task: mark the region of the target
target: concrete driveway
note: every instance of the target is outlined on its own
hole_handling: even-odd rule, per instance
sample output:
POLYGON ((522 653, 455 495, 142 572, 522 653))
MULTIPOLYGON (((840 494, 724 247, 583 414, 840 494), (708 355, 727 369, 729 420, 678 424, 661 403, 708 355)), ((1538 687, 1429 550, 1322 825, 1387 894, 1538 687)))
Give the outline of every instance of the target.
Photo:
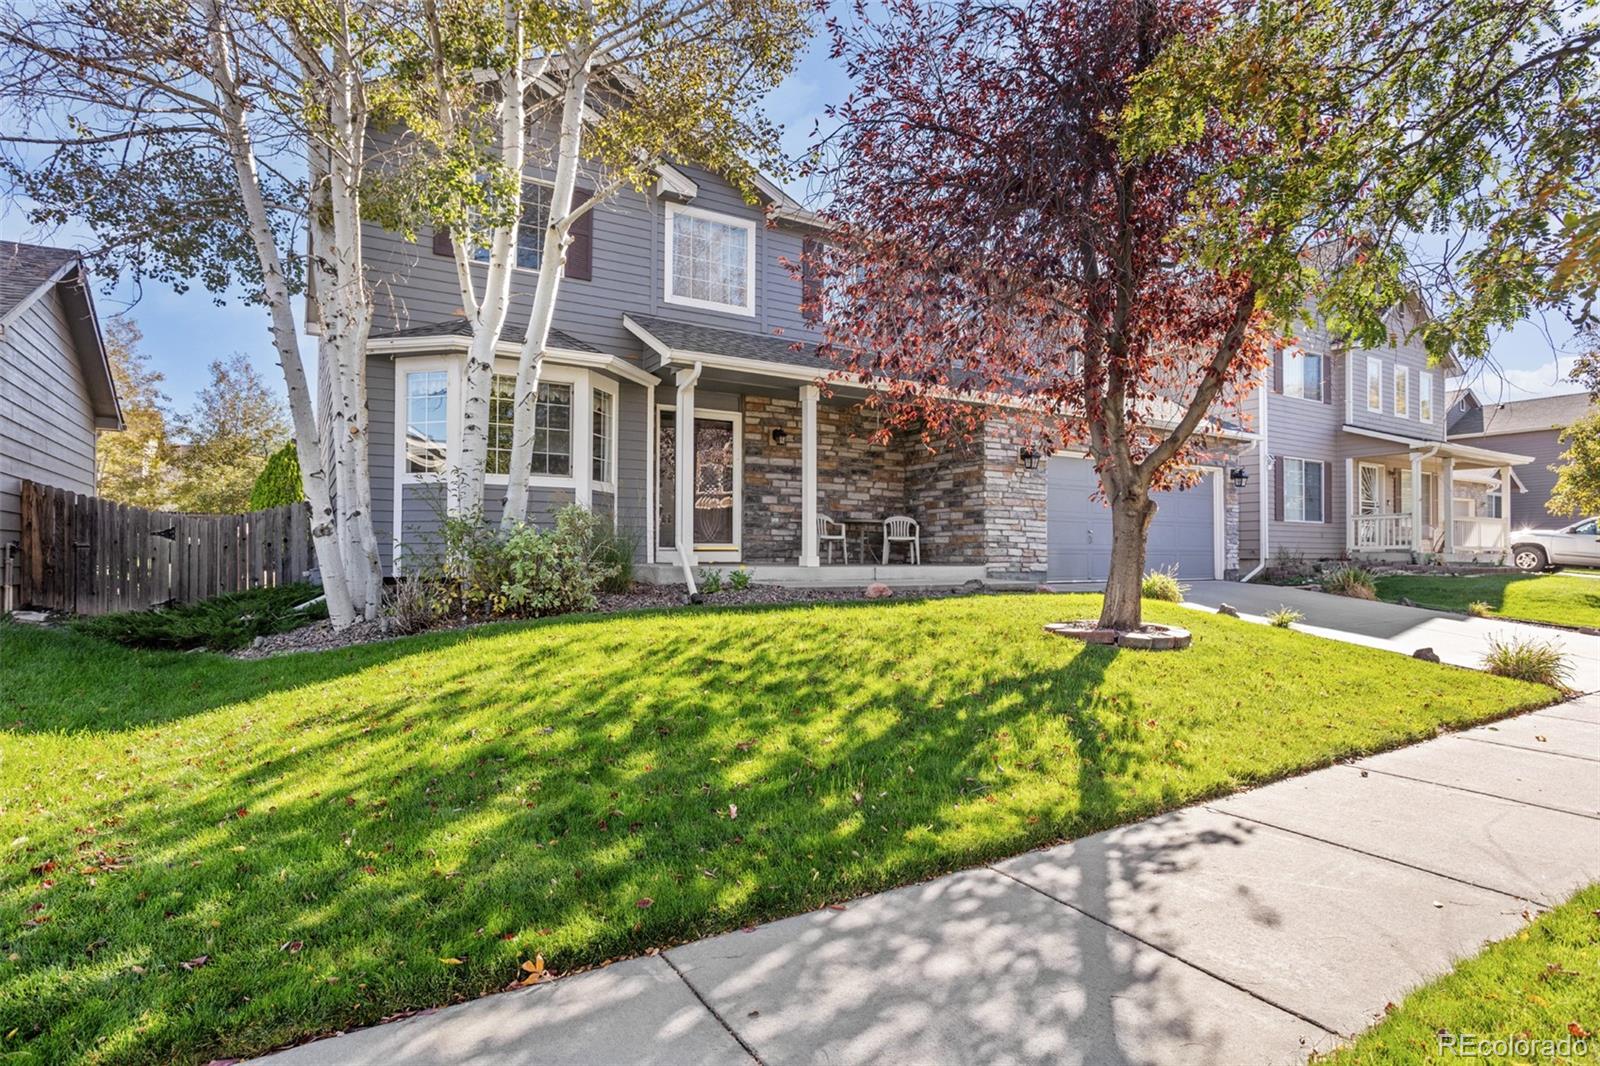
POLYGON ((1516 934, 1530 915, 1600 878, 1600 696, 1588 698, 1312 773, 1015 858, 634 959, 536 987, 483 998, 272 1055, 273 1066, 377 1066, 445 1062, 485 1066, 678 1063, 791 1064, 1049 1063, 1088 1066, 1300 1063, 1382 1018, 1386 1007, 1491 941, 1516 934))
POLYGON ((1245 617, 1262 622, 1266 614, 1284 605, 1299 611, 1306 617, 1293 628, 1329 638, 1410 654, 1420 648, 1431 647, 1444 663, 1479 669, 1492 640, 1531 639, 1558 644, 1566 653, 1573 672, 1569 683, 1582 692, 1600 691, 1600 637, 1544 626, 1500 620, 1474 618, 1428 609, 1402 606, 1378 601, 1365 601, 1303 589, 1223 581, 1195 581, 1187 594, 1186 605, 1214 610, 1224 602, 1234 607, 1245 617))

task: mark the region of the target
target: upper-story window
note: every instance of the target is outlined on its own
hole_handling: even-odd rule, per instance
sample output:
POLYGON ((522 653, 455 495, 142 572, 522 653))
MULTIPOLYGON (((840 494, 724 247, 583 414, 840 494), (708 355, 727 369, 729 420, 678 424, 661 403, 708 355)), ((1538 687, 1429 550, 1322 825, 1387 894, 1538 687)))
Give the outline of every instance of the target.
POLYGON ((1373 356, 1368 356, 1366 364, 1367 372, 1367 409, 1371 412, 1381 412, 1383 408, 1382 401, 1382 360, 1373 356))
POLYGON ((1404 418, 1409 416, 1409 381, 1408 372, 1405 367, 1396 365, 1394 370, 1393 415, 1404 418))
POLYGON ((1321 354, 1306 352, 1296 347, 1283 352, 1283 391, 1285 395, 1321 401, 1324 387, 1324 358, 1321 354))
POLYGON ((750 315, 754 315, 756 226, 754 222, 678 205, 668 205, 666 216, 666 302, 750 315))
POLYGON ((1418 418, 1425 423, 1430 423, 1434 420, 1433 401, 1433 373, 1421 372, 1418 379, 1418 418))
MULTIPOLYGON (((551 187, 540 182, 528 181, 523 184, 521 216, 517 234, 514 265, 523 269, 538 270, 541 264, 545 232, 549 222, 552 191, 551 187)), ((490 248, 478 247, 473 250, 473 259, 486 262, 490 259, 490 248)))
POLYGON ((447 370, 429 370, 408 373, 406 377, 405 472, 411 474, 433 474, 442 472, 447 459, 449 375, 447 370))

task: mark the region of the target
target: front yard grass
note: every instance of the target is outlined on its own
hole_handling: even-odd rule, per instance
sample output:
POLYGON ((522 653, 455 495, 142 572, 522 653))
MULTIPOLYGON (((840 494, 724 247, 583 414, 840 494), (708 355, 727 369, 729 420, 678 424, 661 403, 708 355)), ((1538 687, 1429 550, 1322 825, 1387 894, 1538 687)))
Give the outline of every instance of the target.
POLYGON ((1381 1023, 1319 1063, 1335 1066, 1389 1066, 1393 1064, 1460 1062, 1478 1058, 1500 1062, 1589 1062, 1600 1044, 1600 884, 1585 889, 1526 928, 1457 966, 1452 972, 1408 995, 1381 1023), (1567 1052, 1532 1041, 1569 1042, 1567 1052), (1522 1038, 1531 1042, 1522 1048, 1494 1045, 1522 1038), (1453 1045, 1442 1045, 1440 1033, 1453 1034, 1453 1045))
POLYGON ((1235 789, 1555 700, 1553 690, 1163 604, 1146 604, 1150 618, 1191 627, 1195 646, 1181 653, 1132 653, 1046 635, 1042 623, 1094 615, 1096 596, 1024 595, 871 604, 680 610, 497 626, 264 661, 125 649, 71 633, 0 627, 0 915, 0 1050, 37 1061, 193 1061, 258 1053, 281 1043, 503 988, 536 953, 561 971, 785 915, 1110 827, 1235 789))
POLYGON ((1562 574, 1506 573, 1453 577, 1418 575, 1395 575, 1378 578, 1377 591, 1381 599, 1393 602, 1405 597, 1420 606, 1462 612, 1475 602, 1488 603, 1494 617, 1539 622, 1562 626, 1600 628, 1600 582, 1596 578, 1562 574))

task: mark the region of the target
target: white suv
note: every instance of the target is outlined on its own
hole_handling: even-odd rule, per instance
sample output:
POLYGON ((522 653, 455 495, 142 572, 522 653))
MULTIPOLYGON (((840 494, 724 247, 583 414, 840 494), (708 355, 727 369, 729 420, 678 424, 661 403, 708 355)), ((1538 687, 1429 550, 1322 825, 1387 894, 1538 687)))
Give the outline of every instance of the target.
POLYGON ((1516 568, 1527 571, 1541 571, 1552 565, 1600 566, 1600 518, 1590 517, 1558 530, 1523 530, 1515 532, 1512 539, 1512 560, 1516 568))

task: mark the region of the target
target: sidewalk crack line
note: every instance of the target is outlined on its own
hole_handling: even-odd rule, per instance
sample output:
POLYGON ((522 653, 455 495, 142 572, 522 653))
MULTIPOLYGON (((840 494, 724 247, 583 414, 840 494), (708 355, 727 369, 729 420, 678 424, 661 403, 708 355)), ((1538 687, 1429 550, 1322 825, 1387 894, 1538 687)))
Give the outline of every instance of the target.
POLYGON ((754 1049, 722 1016, 670 958, 663 952, 658 955, 672 970, 701 1004, 727 1033, 735 1040, 757 1066, 767 1066, 754 1049))

